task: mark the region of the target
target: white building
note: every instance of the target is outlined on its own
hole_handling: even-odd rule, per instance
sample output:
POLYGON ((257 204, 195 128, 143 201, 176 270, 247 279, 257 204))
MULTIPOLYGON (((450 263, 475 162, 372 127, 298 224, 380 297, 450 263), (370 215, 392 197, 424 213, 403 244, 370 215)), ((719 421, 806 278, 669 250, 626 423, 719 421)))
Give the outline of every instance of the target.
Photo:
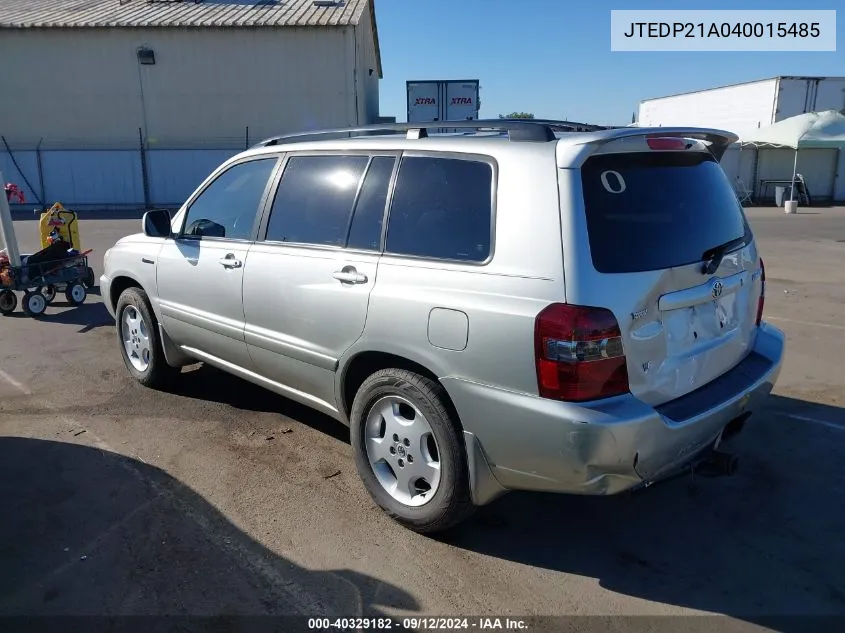
POLYGON ((266 136, 324 127, 339 127, 376 122, 379 114, 379 82, 382 72, 373 0, 240 0, 172 1, 152 0, 3 0, 0 4, 0 53, 4 79, 0 86, 0 130, 13 154, 0 143, 0 169, 8 179, 26 186, 29 199, 83 205, 164 205, 180 203, 216 163, 266 136))
POLYGON ((642 126, 666 126, 681 125, 718 128, 741 134, 806 112, 845 109, 845 77, 792 77, 784 76, 644 100, 639 103, 638 124, 642 126))

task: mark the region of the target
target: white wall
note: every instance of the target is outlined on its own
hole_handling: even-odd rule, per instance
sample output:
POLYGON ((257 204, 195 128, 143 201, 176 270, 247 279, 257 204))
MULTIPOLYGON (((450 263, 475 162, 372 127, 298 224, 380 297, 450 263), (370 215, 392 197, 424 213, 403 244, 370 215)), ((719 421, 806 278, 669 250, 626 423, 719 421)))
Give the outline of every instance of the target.
MULTIPOLYGON (((743 147, 735 143, 723 155, 721 164, 732 185, 737 189, 743 185, 752 192, 754 199, 763 202, 774 198, 774 185, 769 185, 764 194, 760 186, 760 179, 790 180, 793 171, 794 151, 789 149, 743 147), (757 173, 755 177, 755 153, 757 157, 757 173)), ((816 200, 830 200, 831 196, 835 202, 845 202, 845 152, 832 149, 804 149, 799 152, 798 172, 804 176, 811 195, 816 200)))
POLYGON ((362 102, 363 124, 376 122, 380 114, 379 101, 379 80, 373 32, 371 22, 365 16, 355 30, 358 53, 359 98, 362 102))
MULTIPOLYGON (((837 150, 833 149, 803 149, 798 152, 797 172, 803 175, 812 198, 820 200, 826 199, 830 200, 834 193, 834 182, 836 170, 837 150)), ((794 160, 794 149, 785 149, 761 148, 758 152, 759 159, 756 185, 759 189, 759 180, 766 179, 777 179, 789 181, 792 177, 794 160)), ((774 195, 774 186, 769 184, 765 197, 771 199, 774 195)), ((757 195, 762 196, 758 188, 757 195)))
MULTIPOLYGON (((41 151, 42 172, 38 171, 36 151, 14 151, 17 167, 3 147, 0 151, 0 169, 7 180, 20 186, 25 192, 25 209, 48 206, 58 200, 70 208, 127 206, 140 208, 145 205, 144 174, 140 149, 94 150, 79 150, 57 149, 41 151), (27 179, 34 189, 26 185, 27 179)), ((149 202, 155 206, 178 206, 220 164, 240 150, 232 149, 199 149, 187 150, 153 149, 145 152, 149 202)))
MULTIPOLYGON (((142 206, 144 202, 143 175, 140 151, 131 149, 78 151, 57 149, 41 151, 40 155, 42 170, 38 170, 38 155, 36 151, 14 151, 14 163, 3 146, 0 150, 0 168, 6 181, 13 182, 24 190, 25 200, 23 208, 30 209, 52 205, 56 200, 72 207, 91 205, 101 206, 118 205, 129 205, 142 206)), ((172 177, 184 179, 185 171, 179 168, 172 177)))
POLYGON ((754 166, 756 149, 752 147, 743 147, 737 143, 728 148, 721 160, 721 164, 732 185, 736 189, 744 185, 749 191, 753 191, 754 177, 754 166))
POLYGON ((310 128, 351 125, 356 121, 352 90, 353 62, 346 45, 348 28, 284 28, 280 29, 86 29, 2 30, 0 53, 8 79, 0 83, 0 131, 12 144, 31 149, 43 137, 43 147, 138 147, 138 127, 147 128, 151 146, 177 146, 244 147, 247 125, 251 142, 276 134, 310 128), (136 48, 143 45, 155 50, 156 65, 138 66, 136 48))
POLYGON ((690 126, 718 128, 737 133, 745 132, 771 124, 774 107, 776 80, 764 80, 756 82, 643 101, 639 107, 638 123, 642 126, 690 126))
POLYGON ((204 180, 213 171, 222 163, 235 154, 238 150, 198 150, 149 150, 146 155, 151 203, 155 206, 180 206, 204 180))

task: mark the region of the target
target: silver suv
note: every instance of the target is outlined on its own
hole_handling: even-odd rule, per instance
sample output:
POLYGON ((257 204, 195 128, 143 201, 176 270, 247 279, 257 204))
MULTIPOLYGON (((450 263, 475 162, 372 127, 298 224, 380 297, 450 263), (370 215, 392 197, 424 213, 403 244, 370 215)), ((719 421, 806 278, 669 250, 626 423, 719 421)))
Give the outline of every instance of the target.
POLYGON ((447 124, 457 132, 428 134, 426 125, 411 124, 361 128, 271 139, 228 160, 211 174, 173 217, 165 210, 145 214, 142 234, 125 237, 106 253, 101 293, 116 321, 119 348, 130 374, 150 388, 177 378, 182 366, 202 361, 320 411, 349 426, 357 471, 373 500, 398 522, 423 533, 445 529, 510 489, 605 495, 648 485, 704 458, 731 470, 734 460, 718 449, 721 440, 738 431, 759 398, 771 392, 781 367, 785 337, 762 319, 765 275, 752 232, 718 159, 736 136, 717 130, 678 128, 626 128, 587 133, 560 133, 549 123, 473 121, 447 124))

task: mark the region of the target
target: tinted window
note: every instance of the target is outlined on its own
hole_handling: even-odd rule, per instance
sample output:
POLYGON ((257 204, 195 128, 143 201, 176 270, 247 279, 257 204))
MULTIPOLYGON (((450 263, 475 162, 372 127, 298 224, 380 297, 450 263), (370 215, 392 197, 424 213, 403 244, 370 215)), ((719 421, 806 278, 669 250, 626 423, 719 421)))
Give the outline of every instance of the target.
POLYGON ((347 247, 371 250, 377 250, 380 245, 382 226, 389 183, 395 161, 393 157, 374 157, 371 161, 361 188, 349 232, 347 247))
POLYGON ((341 246, 345 244, 352 212, 361 179, 369 160, 367 156, 300 156, 290 158, 280 182, 272 209, 266 239, 272 241, 341 246))
POLYGON ((749 234, 742 209, 732 187, 717 161, 710 155, 703 152, 679 153, 680 152, 609 154, 590 158, 582 169, 582 180, 590 247, 594 266, 598 272, 619 273, 664 269, 702 261, 704 251, 749 234))
POLYGON ((254 222, 270 175, 276 163, 275 157, 237 164, 223 173, 208 186, 191 205, 187 213, 184 235, 196 237, 216 237, 234 239, 251 239, 254 222))
POLYGON ((386 248, 390 253, 471 261, 484 261, 490 253, 492 206, 492 167, 484 162, 453 159, 408 157, 401 162, 390 213, 386 248))

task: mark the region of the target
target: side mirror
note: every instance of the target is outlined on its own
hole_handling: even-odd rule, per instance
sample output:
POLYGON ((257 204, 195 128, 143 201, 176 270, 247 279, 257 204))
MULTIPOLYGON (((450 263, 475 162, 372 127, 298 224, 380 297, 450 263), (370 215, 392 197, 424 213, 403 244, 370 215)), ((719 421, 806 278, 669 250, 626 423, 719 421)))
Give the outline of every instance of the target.
POLYGON ((171 217, 169 211, 165 209, 156 209, 144 213, 142 223, 143 231, 146 236, 162 238, 170 237, 172 233, 171 226, 171 217))

